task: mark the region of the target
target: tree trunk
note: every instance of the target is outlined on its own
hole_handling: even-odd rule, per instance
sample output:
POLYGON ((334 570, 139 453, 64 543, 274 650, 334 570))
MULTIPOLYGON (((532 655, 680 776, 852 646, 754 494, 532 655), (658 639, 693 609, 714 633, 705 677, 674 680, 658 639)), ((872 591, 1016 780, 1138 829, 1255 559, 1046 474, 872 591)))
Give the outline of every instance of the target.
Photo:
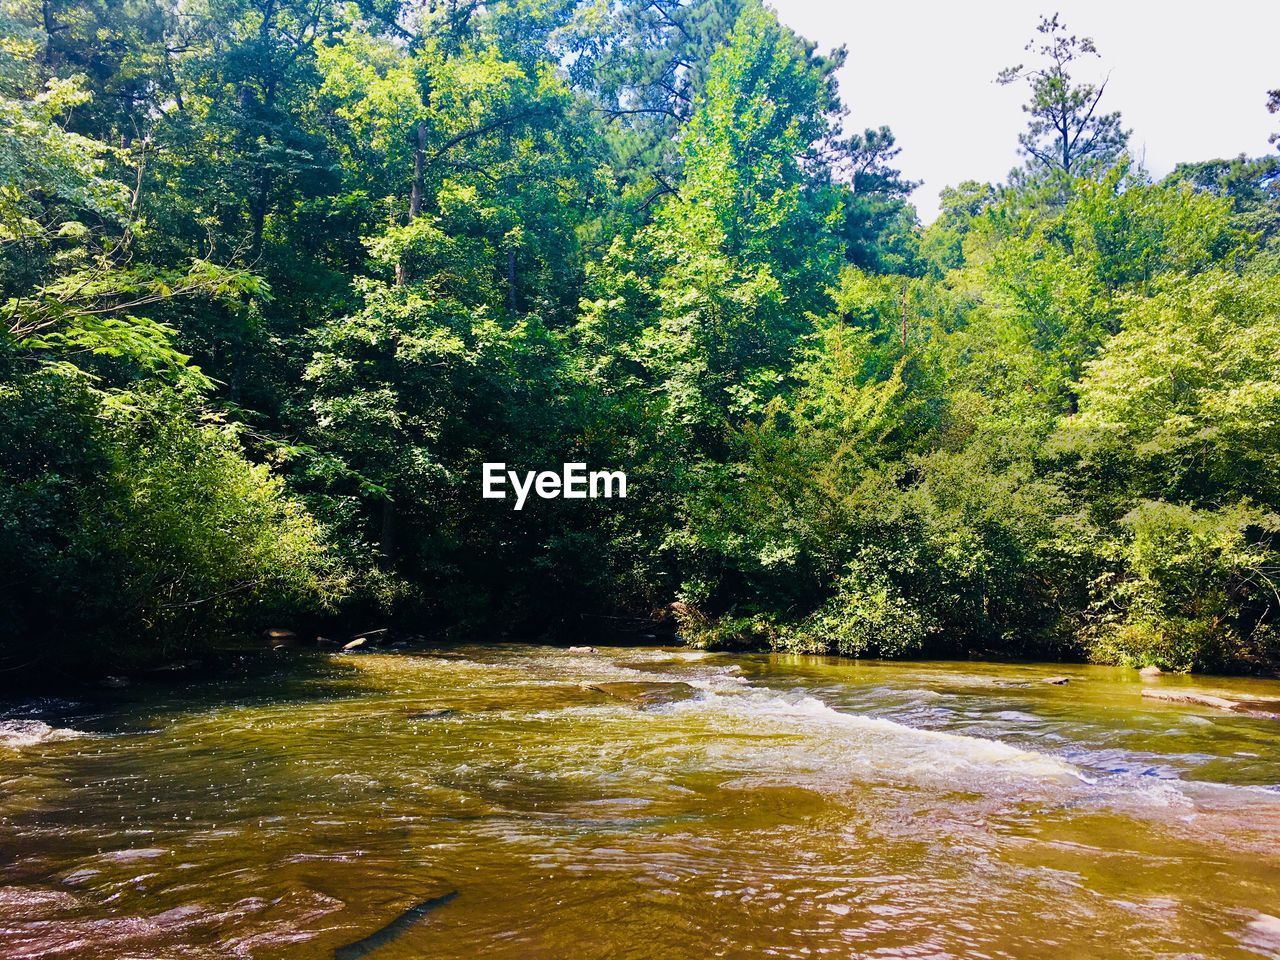
POLYGON ((417 218, 421 212, 424 187, 424 174, 427 131, 425 123, 419 122, 416 127, 416 142, 414 156, 414 174, 410 197, 409 212, 410 220, 417 218))
POLYGON ((65 28, 56 24, 54 20, 50 0, 42 0, 41 7, 41 12, 45 36, 45 43, 41 53, 41 62, 47 66, 53 63, 53 49, 54 35, 65 28))
MULTIPOLYGON (((416 141, 414 155, 414 172, 410 195, 408 217, 410 223, 421 214, 424 189, 424 177, 427 131, 425 123, 419 122, 415 130, 416 141)), ((395 278, 396 286, 403 286, 408 280, 406 264, 402 260, 396 263, 395 278)))
POLYGON ((516 253, 514 244, 508 245, 507 258, 507 284, 508 288, 507 295, 509 310, 514 314, 516 311, 516 253))
POLYGON ((396 518, 395 503, 388 497, 382 503, 380 541, 379 546, 380 552, 384 560, 389 563, 394 559, 395 551, 396 518))

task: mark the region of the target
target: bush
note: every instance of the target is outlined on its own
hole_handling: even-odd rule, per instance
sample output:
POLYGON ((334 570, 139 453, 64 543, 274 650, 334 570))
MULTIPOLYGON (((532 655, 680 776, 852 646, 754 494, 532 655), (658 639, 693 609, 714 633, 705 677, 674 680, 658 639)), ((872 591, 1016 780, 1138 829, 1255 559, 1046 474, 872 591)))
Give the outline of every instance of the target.
POLYGON ((1094 660, 1141 666, 1152 664, 1172 670, 1248 669, 1275 659, 1276 633, 1266 620, 1278 598, 1268 572, 1278 561, 1271 541, 1280 527, 1280 517, 1242 502, 1227 508, 1208 510, 1149 500, 1140 504, 1121 520, 1122 538, 1110 545, 1115 571, 1100 581, 1094 612, 1097 619, 1089 633, 1089 653, 1094 660))
POLYGON ((103 394, 90 388, 83 375, 55 366, 11 377, 0 389, 0 567, 7 571, 0 589, 0 661, 17 665, 36 661, 69 672, 93 669, 107 661, 141 663, 187 651, 286 613, 326 602, 343 590, 343 576, 328 563, 322 531, 265 467, 249 463, 229 426, 212 419, 198 419, 198 411, 170 390, 158 389, 148 394, 103 394))
POLYGON ((904 597, 883 570, 868 563, 855 561, 838 583, 835 594, 815 613, 781 635, 782 646, 795 652, 814 653, 834 652, 848 656, 903 656, 917 653, 923 649, 928 638, 940 628, 938 623, 904 597))

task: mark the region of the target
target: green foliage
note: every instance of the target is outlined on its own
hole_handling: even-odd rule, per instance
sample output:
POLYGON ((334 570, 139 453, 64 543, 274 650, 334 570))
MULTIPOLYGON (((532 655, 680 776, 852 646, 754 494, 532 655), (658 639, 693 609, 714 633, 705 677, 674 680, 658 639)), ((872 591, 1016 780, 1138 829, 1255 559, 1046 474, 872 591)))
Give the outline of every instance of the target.
POLYGON ((196 649, 240 626, 311 608, 320 609, 343 591, 342 574, 325 557, 322 531, 265 467, 249 464, 231 428, 215 419, 198 419, 187 404, 164 392, 100 394, 69 369, 48 366, 6 378, 0 395, 0 564, 5 570, 0 627, 0 659, 9 667, 35 667, 69 674, 104 663, 127 666, 196 649))
POLYGON ((1106 85, 1075 81, 1071 72, 1081 60, 1099 55, 1092 39, 1069 34, 1065 25, 1055 15, 1042 17, 1037 29, 1040 39, 1030 41, 1025 49, 1038 55, 1039 64, 1029 68, 1021 64, 1001 70, 997 81, 1005 85, 1025 80, 1032 96, 1022 109, 1029 117, 1027 130, 1019 136, 1019 144, 1028 161, 1028 172, 1033 176, 1070 179, 1097 174, 1107 169, 1123 155, 1130 133, 1122 128, 1119 112, 1102 113, 1099 107, 1106 85))
POLYGON ((1042 20, 1030 63, 1000 75, 1029 85, 1023 166, 1003 182, 945 189, 937 222, 919 226, 889 127, 848 130, 834 78, 846 51, 821 55, 757 0, 448 3, 215 0, 179 7, 151 0, 0 0, 0 559, 6 571, 0 655, 19 665, 34 635, 57 637, 38 654, 67 669, 158 657, 221 636, 242 636, 270 616, 391 617, 415 631, 562 633, 648 618, 671 605, 689 642, 875 656, 970 654, 1083 656, 1181 669, 1267 669, 1277 663, 1274 535, 1279 511, 1280 178, 1274 157, 1188 163, 1157 184, 1126 154, 1127 133, 1082 72, 1097 51, 1053 17, 1042 20), (521 471, 580 461, 629 473, 626 501, 537 501, 521 512, 478 496, 481 463, 503 461, 521 471))
POLYGON ((1225 198, 1231 203, 1234 227, 1255 238, 1260 248, 1258 255, 1250 260, 1248 269, 1253 272, 1280 273, 1280 157, 1271 156, 1253 159, 1243 155, 1229 160, 1218 160, 1181 164, 1166 178, 1169 182, 1189 184, 1193 189, 1225 198))
POLYGON ((570 78, 578 88, 588 91, 606 123, 603 131, 611 146, 610 173, 618 180, 626 208, 644 207, 670 191, 683 162, 677 144, 679 131, 690 118, 705 89, 710 61, 732 30, 746 4, 741 0, 690 0, 680 3, 652 3, 647 0, 625 0, 615 3, 595 1, 579 3, 555 44, 568 60, 570 78))
POLYGON ((1116 569, 1099 580, 1088 633, 1089 653, 1097 659, 1139 666, 1150 664, 1173 670, 1213 670, 1266 667, 1280 650, 1269 613, 1280 600, 1273 577, 1279 559, 1272 540, 1280 527, 1280 517, 1244 502, 1214 510, 1156 501, 1143 501, 1120 520, 1121 536, 1110 548, 1116 569))
POLYGON ((1108 531, 1099 544, 1100 573, 1086 635, 1093 656, 1135 662, 1146 660, 1177 669, 1220 669, 1262 665, 1274 656, 1271 621, 1277 600, 1271 574, 1278 560, 1272 545, 1280 491, 1275 474, 1275 342, 1280 305, 1276 280, 1212 270, 1194 277, 1169 276, 1151 297, 1133 301, 1123 316, 1123 329, 1089 365, 1080 386, 1080 415, 1061 425, 1053 446, 1069 455, 1098 522, 1108 531))
POLYGON ((904 596, 884 569, 883 559, 869 554, 851 564, 848 573, 836 583, 833 596, 820 608, 782 638, 782 645, 796 652, 809 653, 834 651, 846 656, 860 657, 865 656, 895 657, 918 653, 924 646, 930 634, 938 631, 939 625, 928 617, 916 603, 904 596))
MULTIPOLYGON (((622 348, 639 358, 662 396, 675 441, 690 455, 719 449, 724 428, 763 408, 785 377, 799 343, 810 327, 809 313, 825 305, 825 287, 836 268, 837 246, 832 230, 840 214, 838 195, 800 162, 829 131, 834 62, 823 61, 761 7, 751 5, 742 12, 729 41, 711 60, 706 93, 680 142, 686 170, 679 194, 664 202, 653 224, 638 235, 627 268, 645 262, 658 278, 644 295, 654 299, 656 316, 639 333, 639 341, 622 348)), ((614 320, 590 318, 591 327, 618 326, 614 320)), ((609 309, 631 309, 623 302, 609 309)))
POLYGON ((1280 282, 1275 278, 1242 277, 1229 271, 1215 270, 1193 277, 1169 277, 1154 296, 1134 301, 1123 315, 1123 330, 1108 342, 1104 353, 1090 363, 1081 384, 1080 415, 1062 426, 1061 441, 1080 457, 1081 467, 1095 476, 1100 490, 1211 505, 1245 497, 1269 504, 1280 503, 1276 423, 1280 421, 1280 360, 1274 347, 1280 334, 1280 282))

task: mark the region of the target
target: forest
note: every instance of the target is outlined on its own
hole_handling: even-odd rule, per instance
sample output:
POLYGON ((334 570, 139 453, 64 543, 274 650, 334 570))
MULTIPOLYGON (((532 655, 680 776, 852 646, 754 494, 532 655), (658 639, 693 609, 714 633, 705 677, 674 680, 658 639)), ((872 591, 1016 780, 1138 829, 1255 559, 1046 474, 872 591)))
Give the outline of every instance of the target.
MULTIPOLYGON (((1025 92, 1021 163, 1000 183, 965 182, 943 190, 940 217, 920 223, 890 126, 853 125, 859 95, 834 81, 845 56, 796 35, 758 0, 0 0, 0 670, 9 678, 86 675, 169 660, 285 625, 307 634, 379 623, 440 637, 590 637, 620 624, 668 624, 692 645, 875 657, 970 656, 1080 660, 1196 671, 1275 672, 1280 652, 1280 154, 1190 161, 1156 179, 1129 150, 1130 131, 1102 85, 1085 81, 1106 54, 1051 12, 990 76, 1025 92), (571 461, 628 473, 627 499, 533 500, 522 510, 480 496, 483 462, 549 470, 571 461)), ((1256 110, 1280 112, 1280 91, 1258 91, 1256 110)))

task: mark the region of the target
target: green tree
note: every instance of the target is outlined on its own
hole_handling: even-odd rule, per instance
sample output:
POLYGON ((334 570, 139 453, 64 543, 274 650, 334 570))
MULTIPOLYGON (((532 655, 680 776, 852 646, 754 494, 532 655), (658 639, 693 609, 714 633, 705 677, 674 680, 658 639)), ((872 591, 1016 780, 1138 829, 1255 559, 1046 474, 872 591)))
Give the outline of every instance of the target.
POLYGON ((830 135, 836 107, 832 74, 839 61, 822 58, 761 7, 752 5, 741 14, 728 45, 713 58, 706 93, 681 142, 686 171, 678 195, 665 204, 645 239, 661 275, 656 291, 660 319, 642 347, 665 396, 672 421, 692 430, 705 442, 721 436, 724 427, 757 410, 778 390, 797 345, 810 328, 809 315, 827 306, 826 287, 834 277, 839 254, 833 232, 841 212, 838 195, 820 161, 819 145, 830 135))
MULTIPOLYGON (((502 460, 531 467, 561 462, 574 441, 575 420, 565 408, 574 394, 561 337, 575 316, 583 269, 578 227, 590 215, 601 151, 597 133, 547 58, 530 59, 521 37, 517 59, 506 54, 511 32, 478 14, 449 34, 423 33, 411 48, 355 28, 321 50, 322 94, 338 118, 331 131, 350 195, 370 198, 385 217, 368 238, 351 308, 318 325, 309 338, 312 354, 304 375, 309 388, 291 409, 308 442, 300 475, 338 517, 354 555, 376 544, 384 565, 437 611, 444 591, 479 616, 496 614, 477 581, 502 581, 507 564, 517 569, 549 541, 548 518, 504 514, 505 527, 473 495, 482 461, 502 460), (501 552, 473 552, 472 543, 505 543, 501 552), (468 590, 450 582, 465 575, 468 590)), ((553 591, 546 589, 536 603, 554 604, 553 591)))
POLYGON ((615 154, 613 168, 626 189, 627 205, 644 207, 670 191, 682 165, 677 143, 679 130, 694 114, 698 100, 704 95, 710 60, 725 42, 745 4, 743 0, 625 0, 619 3, 590 2, 580 4, 557 42, 569 62, 569 75, 574 85, 590 94, 607 122, 605 130, 615 154))
POLYGON ((887 273, 916 271, 918 264, 915 210, 908 201, 910 194, 920 184, 905 179, 893 163, 901 151, 889 127, 880 126, 835 141, 833 164, 837 180, 847 186, 844 202, 845 216, 846 260, 854 265, 887 273))
POLYGON ((211 381, 188 361, 163 313, 179 301, 235 312, 270 293, 261 280, 243 269, 200 257, 174 262, 148 260, 137 205, 142 182, 117 177, 130 151, 69 128, 93 99, 83 80, 48 75, 59 56, 47 42, 62 31, 38 28, 19 19, 3 45, 0 150, 0 271, 5 297, 0 313, 0 560, 6 572, 1 590, 0 657, 10 667, 72 673, 114 662, 143 662, 196 647, 272 612, 319 605, 325 593, 340 594, 342 576, 325 559, 324 533, 265 467, 248 461, 234 428, 204 402, 211 381), (55 638, 33 650, 32 635, 55 638))
POLYGON ((999 73, 998 82, 1003 85, 1026 81, 1031 97, 1022 109, 1029 117, 1027 130, 1018 137, 1031 173, 1056 174, 1066 178, 1095 175, 1111 167, 1126 150, 1129 134, 1122 126, 1119 112, 1103 113, 1099 108, 1107 83, 1076 82, 1071 73, 1084 59, 1098 56, 1093 40, 1068 33, 1067 29, 1055 13, 1052 17, 1042 17, 1037 28, 1038 38, 1029 42, 1025 50, 1035 53, 1039 63, 1030 67, 1020 64, 1006 68, 999 73))
MULTIPOLYGON (((1276 89, 1268 92, 1267 110, 1271 113, 1280 113, 1280 89, 1276 89)), ((1269 142, 1275 143, 1280 142, 1280 134, 1274 134, 1269 138, 1269 142)))

